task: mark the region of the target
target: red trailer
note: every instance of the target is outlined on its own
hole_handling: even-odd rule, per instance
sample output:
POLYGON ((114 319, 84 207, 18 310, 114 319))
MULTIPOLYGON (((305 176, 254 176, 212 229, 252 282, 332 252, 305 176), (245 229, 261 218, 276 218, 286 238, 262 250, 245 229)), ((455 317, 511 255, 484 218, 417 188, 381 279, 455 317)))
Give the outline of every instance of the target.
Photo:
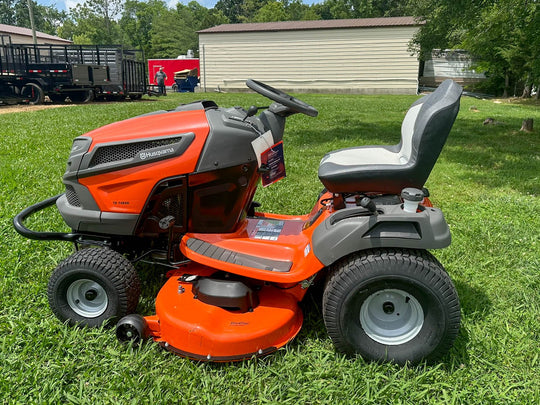
POLYGON ((174 73, 180 71, 187 69, 197 69, 200 73, 199 66, 199 58, 184 58, 180 59, 148 59, 149 84, 156 84, 154 78, 157 71, 162 67, 163 67, 167 77, 165 84, 168 88, 175 84, 174 77, 174 73))

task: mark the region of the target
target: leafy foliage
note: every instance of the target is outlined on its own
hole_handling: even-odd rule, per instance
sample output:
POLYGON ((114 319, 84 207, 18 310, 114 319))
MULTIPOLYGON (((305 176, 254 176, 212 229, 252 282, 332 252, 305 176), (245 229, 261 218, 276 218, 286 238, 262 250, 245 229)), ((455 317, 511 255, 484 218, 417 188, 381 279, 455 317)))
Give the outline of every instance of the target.
POLYGON ((491 90, 504 95, 520 95, 523 89, 532 84, 540 85, 540 62, 538 56, 540 13, 540 5, 538 1, 522 0, 485 0, 481 1, 469 0, 409 0, 408 12, 424 20, 426 24, 420 29, 413 40, 412 49, 423 59, 427 59, 432 49, 459 48, 469 50, 479 62, 477 68, 485 71, 489 79, 488 84, 491 90))
MULTIPOLYGON (((54 6, 49 6, 39 5, 33 0, 32 1, 34 20, 36 30, 53 35, 57 35, 59 28, 67 18, 67 12, 57 10, 54 6)), ((0 23, 4 24, 30 28, 31 27, 27 0, 0 0, 0 23)))

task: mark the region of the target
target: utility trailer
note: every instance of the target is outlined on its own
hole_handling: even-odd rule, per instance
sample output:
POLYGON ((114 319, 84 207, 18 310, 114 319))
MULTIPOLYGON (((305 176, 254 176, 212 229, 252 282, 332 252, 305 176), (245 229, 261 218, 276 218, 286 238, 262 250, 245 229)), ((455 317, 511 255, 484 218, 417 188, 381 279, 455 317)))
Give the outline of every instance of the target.
POLYGON ((3 37, 0 46, 0 104, 12 104, 22 102, 33 104, 41 104, 47 95, 53 102, 63 102, 68 96, 72 102, 83 103, 97 98, 112 100, 121 100, 128 96, 132 99, 138 99, 147 92, 145 67, 142 51, 136 50, 128 50, 116 45, 74 45, 12 44, 3 37))

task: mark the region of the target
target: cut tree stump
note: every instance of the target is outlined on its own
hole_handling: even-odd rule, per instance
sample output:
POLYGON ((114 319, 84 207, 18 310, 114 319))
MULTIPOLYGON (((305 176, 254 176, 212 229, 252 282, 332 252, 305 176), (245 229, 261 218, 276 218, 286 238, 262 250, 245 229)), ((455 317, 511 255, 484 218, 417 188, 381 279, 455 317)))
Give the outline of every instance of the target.
POLYGON ((531 132, 533 131, 533 119, 531 118, 529 118, 522 121, 522 126, 520 130, 520 131, 531 132))

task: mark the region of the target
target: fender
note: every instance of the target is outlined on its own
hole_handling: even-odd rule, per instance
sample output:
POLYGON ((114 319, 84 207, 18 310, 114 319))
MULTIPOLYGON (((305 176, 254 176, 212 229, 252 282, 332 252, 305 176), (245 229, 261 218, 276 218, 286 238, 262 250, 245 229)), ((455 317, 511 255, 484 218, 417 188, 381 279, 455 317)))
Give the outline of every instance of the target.
POLYGON ((314 231, 312 239, 313 254, 326 266, 354 252, 374 248, 396 247, 418 249, 439 249, 449 246, 451 242, 451 234, 442 211, 436 208, 419 206, 419 212, 413 213, 406 213, 399 205, 377 205, 378 214, 373 214, 361 207, 348 208, 337 211, 324 220, 314 231))

